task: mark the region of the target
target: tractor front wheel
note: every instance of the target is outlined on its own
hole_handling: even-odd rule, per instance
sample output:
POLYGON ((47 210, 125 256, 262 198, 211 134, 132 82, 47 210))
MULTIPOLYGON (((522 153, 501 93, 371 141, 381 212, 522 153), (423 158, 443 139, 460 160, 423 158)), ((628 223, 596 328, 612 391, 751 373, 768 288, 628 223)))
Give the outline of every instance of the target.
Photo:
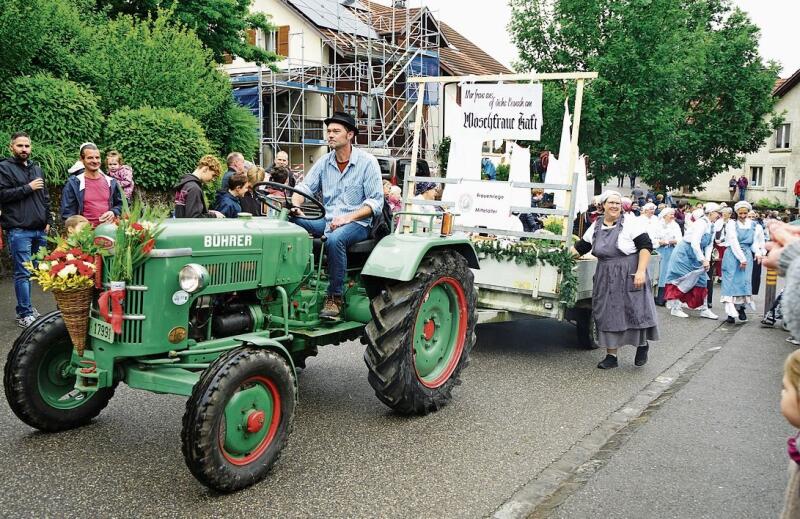
POLYGON ((76 428, 87 424, 105 408, 114 394, 114 387, 100 389, 96 392, 84 393, 74 389, 76 378, 72 362, 73 346, 60 312, 52 312, 39 319, 21 334, 14 343, 7 359, 4 374, 4 389, 9 406, 17 417, 30 426, 45 432, 55 432, 76 428))
POLYGON ((476 294, 473 283, 473 275, 464 258, 454 251, 438 251, 428 254, 422 261, 413 280, 388 286, 370 302, 373 319, 367 326, 365 332, 367 346, 364 356, 369 372, 368 379, 378 398, 389 407, 402 414, 425 414, 439 409, 450 401, 453 387, 460 383, 460 373, 468 364, 470 351, 475 341, 476 309, 476 294))
POLYGON ((204 485, 221 492, 232 492, 252 485, 262 480, 280 456, 290 434, 294 416, 296 392, 293 373, 288 363, 275 352, 247 347, 234 350, 216 360, 203 374, 186 404, 182 432, 182 448, 185 460, 192 474, 204 485))

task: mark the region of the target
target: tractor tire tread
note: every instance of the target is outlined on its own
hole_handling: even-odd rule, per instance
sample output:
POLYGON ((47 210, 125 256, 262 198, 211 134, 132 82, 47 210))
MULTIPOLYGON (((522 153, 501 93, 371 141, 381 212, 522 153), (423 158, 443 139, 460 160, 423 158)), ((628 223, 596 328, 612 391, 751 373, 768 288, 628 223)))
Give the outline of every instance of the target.
POLYGON ((203 373, 186 404, 186 409, 182 421, 182 451, 187 466, 192 474, 205 485, 217 491, 225 493, 232 492, 254 484, 261 480, 279 459, 292 431, 295 399, 293 377, 289 364, 278 354, 268 350, 246 347, 242 347, 225 353, 215 360, 203 373), (217 440, 214 431, 217 426, 215 417, 219 416, 218 406, 224 407, 225 402, 220 401, 224 398, 225 383, 236 375, 235 370, 257 356, 265 356, 275 369, 282 370, 281 376, 288 380, 292 388, 290 411, 286 417, 282 414, 282 420, 288 420, 285 433, 276 436, 270 450, 276 447, 277 452, 260 471, 252 474, 221 470, 218 461, 213 458, 218 446, 214 444, 217 440))
POLYGON ((476 301, 477 297, 473 282, 473 275, 463 257, 454 251, 436 251, 425 256, 412 280, 385 288, 386 294, 373 299, 371 303, 373 319, 366 327, 364 336, 368 344, 363 357, 369 370, 368 380, 379 400, 400 414, 415 414, 422 415, 439 410, 450 401, 452 388, 460 383, 460 372, 468 366, 470 352, 475 342, 474 328, 477 321, 476 301), (467 300, 467 307, 473 309, 468 318, 467 333, 460 360, 448 381, 438 388, 433 389, 423 386, 418 380, 409 349, 413 347, 412 331, 417 308, 431 283, 445 274, 461 281, 467 300))
POLYGON ((35 391, 34 382, 28 379, 37 367, 30 364, 36 361, 36 352, 34 348, 42 342, 49 343, 45 340, 49 335, 60 332, 55 327, 62 327, 65 335, 67 332, 59 311, 54 311, 40 317, 17 338, 8 354, 4 370, 3 383, 6 398, 13 413, 27 425, 44 432, 58 432, 77 428, 88 424, 106 408, 116 390, 116 383, 111 387, 98 390, 85 404, 70 410, 57 410, 48 406, 35 391))

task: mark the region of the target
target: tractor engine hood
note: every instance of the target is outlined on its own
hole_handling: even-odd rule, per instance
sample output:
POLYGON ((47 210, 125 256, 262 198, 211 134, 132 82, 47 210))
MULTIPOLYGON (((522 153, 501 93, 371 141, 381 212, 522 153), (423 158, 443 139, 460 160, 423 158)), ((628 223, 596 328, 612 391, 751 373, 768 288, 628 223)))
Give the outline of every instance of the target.
MULTIPOLYGON (((207 254, 218 254, 222 252, 233 254, 243 254, 263 251, 268 242, 278 245, 284 241, 295 242, 299 237, 309 241, 307 232, 298 226, 289 222, 263 218, 243 218, 239 219, 168 219, 163 222, 163 232, 158 236, 151 256, 157 257, 169 251, 173 253, 182 248, 183 255, 201 256, 207 254)), ((115 238, 116 226, 112 224, 103 224, 96 228, 95 235, 113 242, 115 238)))

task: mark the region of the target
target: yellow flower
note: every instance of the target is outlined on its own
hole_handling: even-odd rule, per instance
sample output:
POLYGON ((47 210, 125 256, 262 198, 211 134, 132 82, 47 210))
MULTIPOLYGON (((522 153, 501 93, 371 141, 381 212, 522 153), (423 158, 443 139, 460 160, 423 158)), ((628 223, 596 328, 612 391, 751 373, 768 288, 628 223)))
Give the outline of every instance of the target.
POLYGON ((39 263, 38 268, 41 272, 42 271, 46 272, 50 270, 50 264, 46 262, 43 261, 39 263))

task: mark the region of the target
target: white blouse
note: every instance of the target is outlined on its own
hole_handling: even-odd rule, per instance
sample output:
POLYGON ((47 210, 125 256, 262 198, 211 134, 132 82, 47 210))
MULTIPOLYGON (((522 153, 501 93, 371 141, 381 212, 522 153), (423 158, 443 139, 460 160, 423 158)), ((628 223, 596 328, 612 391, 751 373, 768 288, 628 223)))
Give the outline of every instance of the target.
POLYGON ((660 224, 659 218, 654 215, 649 217, 642 215, 638 218, 640 219, 654 246, 655 248, 655 241, 657 230, 657 228, 660 224))
POLYGON ((714 223, 715 243, 722 247, 727 247, 728 245, 726 238, 725 223, 722 217, 717 220, 714 223), (716 238, 718 232, 720 234, 720 238, 718 241, 716 238))
MULTIPOLYGON (((623 216, 622 228, 617 241, 617 248, 623 253, 627 255, 633 254, 638 251, 634 242, 635 238, 647 232, 642 220, 634 215, 628 216, 623 216)), ((602 216, 599 216, 595 222, 591 225, 583 235, 582 239, 592 245, 595 227, 598 223, 603 225, 603 229, 609 229, 613 227, 604 225, 602 216)))
POLYGON ((745 262, 746 258, 738 240, 737 228, 745 229, 754 228, 754 239, 751 250, 755 256, 766 256, 764 231, 761 225, 750 220, 746 220, 744 223, 731 219, 726 225, 725 230, 728 247, 732 250, 736 258, 741 262, 745 262))
POLYGON ((697 260, 701 262, 710 260, 713 247, 713 238, 705 249, 702 249, 700 245, 702 238, 714 226, 705 216, 700 219, 688 225, 685 233, 683 237, 684 241, 688 242, 695 253, 697 260))
POLYGON ((659 222, 655 225, 650 233, 654 248, 668 245, 660 243, 663 242, 675 241, 675 245, 681 241, 683 237, 680 227, 674 220, 666 224, 663 220, 659 219, 659 222))

